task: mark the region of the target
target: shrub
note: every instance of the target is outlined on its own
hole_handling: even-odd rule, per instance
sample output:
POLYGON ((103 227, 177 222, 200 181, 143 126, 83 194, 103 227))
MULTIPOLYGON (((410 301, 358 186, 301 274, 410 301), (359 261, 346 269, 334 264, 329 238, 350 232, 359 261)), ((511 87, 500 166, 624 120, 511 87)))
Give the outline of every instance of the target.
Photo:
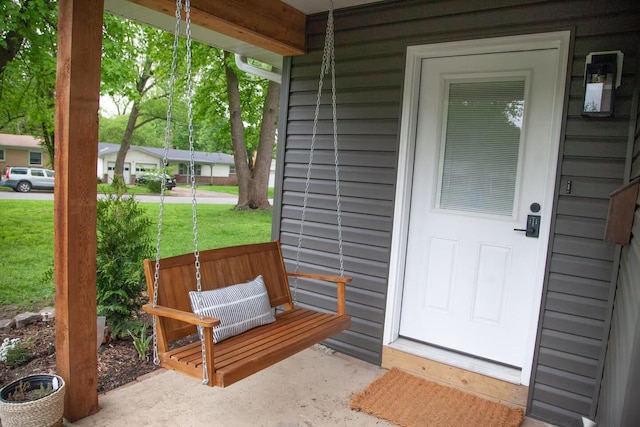
POLYGON ((7 350, 6 354, 6 358, 5 362, 8 367, 15 368, 24 365, 31 360, 31 353, 28 348, 24 346, 18 342, 12 347, 7 350))
POLYGON ((7 358, 7 355, 10 349, 14 348, 19 342, 21 338, 5 338, 0 346, 0 362, 5 362, 7 358))
POLYGON ((162 182, 160 179, 156 180, 150 179, 152 180, 147 180, 146 184, 144 185, 153 193, 160 193, 161 191, 162 182))
POLYGON ((151 221, 133 196, 124 197, 124 186, 116 185, 113 193, 106 194, 97 204, 97 293, 98 313, 105 316, 116 336, 121 336, 137 322, 136 318, 143 302, 142 292, 144 287, 143 259, 152 257, 153 251, 151 235, 151 221))

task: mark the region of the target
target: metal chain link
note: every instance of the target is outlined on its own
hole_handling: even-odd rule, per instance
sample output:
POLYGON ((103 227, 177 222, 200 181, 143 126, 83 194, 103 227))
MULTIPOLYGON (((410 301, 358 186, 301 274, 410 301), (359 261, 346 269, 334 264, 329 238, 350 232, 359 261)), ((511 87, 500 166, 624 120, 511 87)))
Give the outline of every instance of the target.
MULTIPOLYGON (((176 20, 174 32, 173 50, 169 86, 168 103, 164 140, 164 148, 163 153, 160 204, 158 218, 158 229, 156 247, 156 253, 152 302, 154 308, 157 307, 160 260, 162 229, 165 193, 166 189, 166 182, 165 178, 168 160, 168 149, 170 141, 173 99, 177 60, 177 56, 179 37, 181 18, 182 0, 177 0, 175 14, 176 20)), ((157 316, 153 316, 153 363, 158 366, 160 362, 158 353, 157 334, 157 316)))
MULTIPOLYGON (((324 81, 324 76, 331 70, 333 131, 335 166, 336 190, 337 218, 338 241, 339 251, 340 276, 344 277, 343 245, 342 240, 341 212, 340 197, 338 150, 336 93, 335 74, 334 22, 333 15, 333 2, 332 0, 328 15, 323 54, 318 86, 314 119, 313 124, 309 158, 307 169, 299 234, 296 254, 295 271, 297 273, 299 269, 306 210, 308 203, 308 199, 314 153, 322 92, 324 81)), ((297 305, 297 299, 298 279, 294 277, 294 285, 293 300, 294 306, 297 305)))
POLYGON ((341 214, 340 191, 339 166, 338 145, 337 114, 336 88, 335 71, 335 47, 333 35, 334 33, 334 27, 333 16, 331 16, 331 20, 328 24, 332 36, 331 40, 330 51, 332 86, 332 108, 333 130, 333 140, 335 163, 335 176, 336 198, 336 205, 337 227, 338 236, 339 258, 339 263, 340 277, 344 279, 344 256, 343 251, 342 228, 341 214))
MULTIPOLYGON (((203 311, 204 305, 202 295, 201 273, 200 271, 198 226, 197 209, 196 186, 195 161, 194 135, 193 122, 193 91, 192 58, 191 15, 190 0, 185 0, 186 45, 187 69, 187 89, 188 111, 188 133, 190 156, 190 177, 192 201, 192 214, 194 243, 195 270, 197 293, 197 301, 199 318, 203 320, 203 311)), ((201 340, 202 367, 203 375, 202 384, 209 384, 208 370, 206 358, 206 350, 202 326, 198 326, 198 330, 201 340)))

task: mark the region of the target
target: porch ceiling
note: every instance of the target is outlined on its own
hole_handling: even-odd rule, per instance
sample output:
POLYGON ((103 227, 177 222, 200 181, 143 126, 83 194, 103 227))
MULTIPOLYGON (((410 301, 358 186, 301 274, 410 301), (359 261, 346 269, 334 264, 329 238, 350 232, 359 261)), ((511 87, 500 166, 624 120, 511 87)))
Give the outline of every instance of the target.
MULTIPOLYGON (((254 17, 249 16, 241 10, 252 11, 255 2, 236 2, 238 9, 232 11, 224 18, 200 13, 200 19, 193 13, 192 36, 194 40, 258 60, 281 69, 283 56, 304 53, 305 43, 304 15, 322 12, 329 9, 330 0, 274 0, 267 2, 259 2, 261 7, 270 3, 276 6, 265 6, 275 11, 288 21, 279 25, 273 25, 265 14, 257 10, 254 17), (240 29, 237 24, 241 26, 246 22, 253 22, 257 27, 240 29), (243 17, 243 23, 233 22, 234 11, 243 17), (276 26, 285 29, 284 33, 274 30, 276 26), (258 34, 253 33, 257 29, 258 34)), ((104 11, 171 32, 175 25, 173 9, 167 6, 174 4, 174 0, 105 0, 104 11)), ((350 7, 373 2, 380 0, 334 0, 334 9, 350 7)), ((214 1, 207 4, 223 3, 214 1)), ((220 9, 228 10, 227 5, 220 9)))

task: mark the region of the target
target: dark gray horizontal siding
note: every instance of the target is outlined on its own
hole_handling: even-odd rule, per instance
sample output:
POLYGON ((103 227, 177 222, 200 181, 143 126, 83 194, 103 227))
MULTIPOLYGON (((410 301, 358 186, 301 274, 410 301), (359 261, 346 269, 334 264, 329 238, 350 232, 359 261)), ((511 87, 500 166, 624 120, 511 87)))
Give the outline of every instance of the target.
MULTIPOLYGON (((609 196, 611 192, 620 187, 622 181, 615 179, 600 178, 569 175, 563 175, 559 187, 561 193, 566 193, 570 180, 571 184, 570 194, 566 194, 575 197, 584 197, 594 199, 601 199, 606 201, 605 205, 608 205, 609 196)), ((580 172, 584 173, 588 172, 580 172)))
MULTIPOLYGON (((383 329, 396 172, 397 141, 404 62, 404 53, 396 48, 391 54, 361 59, 338 54, 336 63, 337 87, 340 181, 343 247, 345 271, 354 279, 347 287, 347 311, 353 318, 350 330, 327 341, 328 346, 379 364, 383 329)), ((279 233, 285 258, 295 260, 303 206, 310 144, 316 107, 319 67, 318 57, 312 52, 308 61, 303 57, 293 59, 288 100, 282 188, 282 206, 279 233)), ((301 262, 313 269, 317 265, 326 272, 337 272, 335 180, 330 79, 326 78, 321 101, 304 229, 305 237, 300 255, 301 262)), ((327 293, 309 288, 300 294, 301 303, 320 308, 324 307, 314 295, 327 293)))
POLYGON ((539 374, 540 376, 539 380, 541 384, 544 384, 557 390, 565 391, 572 394, 587 397, 580 404, 573 407, 566 408, 577 411, 583 411, 589 407, 589 401, 588 397, 593 394, 595 385, 595 380, 591 378, 579 375, 564 372, 548 367, 541 367, 539 374), (583 404, 587 404, 587 408, 582 407, 583 404))
POLYGON ((584 258, 580 255, 572 255, 552 254, 550 269, 550 273, 559 273, 574 276, 580 278, 599 280, 605 282, 610 281, 612 266, 612 262, 584 258))
MULTIPOLYGON (((339 141, 340 150, 354 151, 363 151, 388 152, 395 153, 394 145, 397 139, 395 135, 344 135, 340 134, 339 141)), ((287 147, 292 150, 297 149, 308 149, 310 141, 309 135, 290 135, 287 139, 287 147)), ((332 135, 317 135, 315 145, 315 149, 320 150, 333 150, 333 139, 332 135)), ((289 166, 300 166, 298 165, 286 165, 289 166)))
POLYGON ((555 292, 586 297, 596 300, 607 301, 609 294, 609 281, 597 280, 570 275, 566 275, 553 272, 549 275, 548 284, 548 292, 555 292))
MULTIPOLYGON (((343 88, 336 95, 336 101, 342 105, 370 103, 387 103, 392 102, 400 104, 402 93, 400 87, 396 87, 384 88, 384 87, 374 92, 367 91, 366 89, 352 89, 343 88)), ((292 93, 290 100, 292 106, 315 106, 317 99, 317 88, 316 91, 312 91, 292 93)), ((327 104, 328 91, 325 89, 322 102, 323 106, 327 104)))
POLYGON ((640 413, 633 407, 638 405, 637 395, 640 390, 638 384, 634 384, 632 378, 639 375, 638 356, 640 349, 640 292, 640 234, 640 210, 636 210, 633 232, 634 236, 630 245, 623 250, 620 272, 612 322, 609 349, 607 354, 598 414, 598 421, 604 426, 637 426, 640 422, 640 413), (635 410, 635 415, 628 415, 623 421, 623 414, 633 414, 635 410))
POLYGON ((577 236, 594 239, 600 239, 604 236, 606 221, 601 219, 585 218, 572 216, 558 215, 556 218, 556 233, 568 236, 577 236))
POLYGON ((571 354, 543 347, 540 349, 539 360, 542 365, 587 377, 595 378, 598 364, 597 360, 588 358, 580 355, 571 354))
POLYGON ((589 410, 590 400, 588 397, 566 391, 556 386, 551 386, 541 383, 534 392, 534 398, 543 402, 553 402, 554 406, 560 406, 566 409, 574 411, 577 413, 582 413, 589 410))
POLYGON ((544 319, 543 325, 550 328, 569 332, 573 332, 577 335, 586 336, 597 339, 601 337, 603 332, 603 325, 606 315, 607 302, 584 297, 553 292, 549 292, 547 296, 547 308, 549 311, 549 317, 544 319), (551 326, 556 324, 555 328, 551 326))
MULTIPOLYGON (((388 168, 393 170, 394 165, 388 158, 388 154, 384 152, 364 152, 363 151, 341 151, 339 159, 341 180, 348 184, 355 179, 361 178, 361 176, 349 176, 349 174, 371 168, 388 168)), ((313 173, 331 172, 329 174, 318 178, 323 178, 327 180, 335 179, 335 168, 334 170, 335 159, 333 151, 319 150, 314 153, 313 160, 318 169, 314 168, 312 171, 312 178, 314 178, 313 173)), ((302 177, 306 176, 307 165, 301 162, 308 161, 308 155, 298 150, 292 150, 286 153, 286 161, 290 162, 290 167, 287 172, 292 174, 287 176, 302 177), (297 169, 292 165, 298 163, 297 169), (299 172, 303 171, 304 175, 299 172)))
POLYGON ((553 249, 554 253, 561 254, 571 255, 579 253, 581 257, 607 261, 613 261, 614 250, 614 246, 605 245, 601 240, 578 237, 559 235, 559 234, 555 236, 553 249))
MULTIPOLYGON (((573 216, 577 218, 589 218, 606 219, 608 211, 609 203, 609 199, 599 199, 580 198, 575 196, 571 197, 563 197, 558 200, 557 207, 557 214, 560 214, 568 216, 573 216)), ((567 178, 565 178, 559 187, 560 192, 565 191, 567 178)))
POLYGON ((586 338, 579 335, 547 329, 543 329, 540 335, 540 346, 572 354, 582 355, 589 358, 598 359, 601 348, 601 344, 599 339, 586 338))
MULTIPOLYGON (((341 188, 347 274, 355 277, 348 295, 348 310, 357 326, 327 342, 334 348, 379 363, 391 239, 406 46, 460 40, 571 29, 575 38, 570 64, 561 151, 554 213, 553 228, 528 411, 531 416, 566 426, 583 415, 593 415, 601 371, 615 250, 602 241, 608 210, 609 194, 624 182, 628 124, 633 107, 631 83, 638 73, 637 56, 639 10, 635 2, 588 0, 499 0, 485 3, 468 0, 434 1, 416 0, 383 2, 335 12, 338 121, 340 140, 341 188), (616 94, 616 114, 614 119, 588 119, 581 117, 585 56, 590 52, 617 49, 625 51, 623 82, 616 94), (571 192, 565 191, 571 180, 571 192)), ((304 185, 326 21, 326 14, 308 18, 308 55, 292 58, 286 96, 285 122, 281 125, 279 153, 282 159, 282 184, 276 229, 287 258, 295 259, 304 185)), ((310 239, 304 243, 302 256, 306 266, 330 273, 335 262, 335 227, 332 137, 329 79, 325 78, 305 229, 310 239)), ((640 145, 635 150, 633 170, 640 175, 640 145)), ((313 300, 311 287, 302 302, 313 300)), ((317 293, 329 299, 324 288, 317 293)))
POLYGON ((607 326, 610 311, 611 281, 616 253, 614 245, 606 245, 603 239, 610 194, 624 183, 629 120, 632 109, 633 82, 637 71, 637 29, 628 28, 629 20, 625 20, 621 27, 609 26, 610 34, 599 34, 592 28, 582 32, 581 25, 577 25, 570 79, 563 151, 561 161, 554 232, 551 249, 548 280, 542 307, 535 368, 532 377, 529 410, 531 415, 560 424, 570 424, 574 413, 594 417, 604 348, 608 334, 607 326), (606 120, 586 119, 581 116, 583 93, 584 59, 589 52, 615 49, 625 52, 623 84, 616 93, 615 118, 606 120), (567 366, 578 357, 582 358, 581 372, 567 366))
MULTIPOLYGON (((640 197, 637 202, 630 244, 625 247, 622 252, 608 347, 605 363, 597 416, 599 425, 629 427, 640 425, 640 408, 638 404, 638 396, 640 392, 640 315, 640 250, 640 197)), ((632 144, 629 162, 631 179, 638 177, 640 172, 640 76, 636 80, 636 86, 631 111, 632 119, 628 131, 628 141, 632 144)))
MULTIPOLYGON (((373 178, 369 172, 372 165, 367 167, 361 166, 346 166, 344 165, 340 167, 340 180, 346 182, 350 181, 355 182, 359 180, 364 183, 371 182, 375 182, 389 185, 393 187, 395 178, 394 172, 393 168, 387 168, 383 165, 379 165, 379 169, 373 178)), ((293 187, 298 179, 306 180, 307 166, 298 164, 286 166, 285 175, 290 180, 293 187)), ((335 179, 335 165, 325 165, 317 164, 313 169, 310 177, 330 181, 328 180, 335 179)), ((373 161, 378 159, 387 161, 383 153, 367 153, 366 156, 373 161)), ((335 182, 330 183, 335 187, 335 182)), ((335 197, 335 190, 333 194, 335 197)))
MULTIPOLYGON (((563 423, 570 426, 572 422, 577 425, 575 420, 581 419, 582 413, 566 409, 561 406, 557 400, 550 396, 545 399, 541 399, 540 393, 537 393, 538 387, 532 392, 530 392, 532 396, 532 401, 530 409, 531 412, 536 414, 536 417, 541 419, 554 420, 558 423, 563 423)), ((562 391, 542 384, 543 390, 555 389, 557 393, 562 391)), ((566 393, 575 400, 580 399, 580 396, 577 396, 566 393)))
MULTIPOLYGON (((578 29, 578 34, 585 36, 624 29, 635 30, 637 23, 632 16, 620 16, 620 2, 608 2, 606 6, 595 0, 566 1, 562 2, 521 0, 502 0, 489 3, 464 1, 410 1, 386 2, 350 13, 336 14, 335 24, 341 31, 336 36, 336 45, 339 46, 345 42, 374 44, 378 41, 418 37, 428 34, 437 34, 444 38, 451 38, 451 33, 478 34, 497 27, 506 29, 529 24, 536 27, 554 22, 571 22, 582 21, 584 27, 578 29)), ((325 22, 324 18, 310 20, 307 32, 310 36, 308 43, 310 48, 315 50, 322 45, 325 22)), ((360 51, 357 55, 370 57, 369 52, 360 51)), ((340 55, 336 53, 338 57, 350 57, 353 55, 340 55)))
MULTIPOLYGON (((605 141, 598 137, 584 138, 575 137, 565 142, 564 151, 565 155, 586 158, 608 158, 619 159, 626 157, 627 146, 627 142, 626 138, 608 139, 605 141)), ((582 107, 582 100, 577 103, 582 107)))

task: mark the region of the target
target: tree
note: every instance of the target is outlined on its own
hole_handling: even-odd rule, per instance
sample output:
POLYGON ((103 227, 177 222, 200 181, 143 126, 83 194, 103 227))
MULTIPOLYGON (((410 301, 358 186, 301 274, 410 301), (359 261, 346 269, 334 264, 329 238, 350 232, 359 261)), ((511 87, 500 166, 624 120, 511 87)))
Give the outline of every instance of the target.
POLYGON ((236 209, 269 209, 270 205, 267 196, 268 180, 276 134, 280 85, 242 72, 237 69, 232 53, 210 48, 208 52, 198 52, 197 60, 205 62, 200 71, 200 81, 195 94, 196 117, 202 133, 216 131, 217 151, 233 152, 239 189, 239 197, 236 209), (226 118, 226 125, 221 122, 222 117, 226 118))
POLYGON ((104 20, 104 31, 101 92, 110 96, 128 101, 128 118, 120 142, 120 148, 116 158, 114 175, 122 177, 126 155, 131 145, 134 132, 146 124, 156 120, 163 120, 166 116, 166 100, 160 103, 166 96, 166 91, 162 85, 170 67, 170 53, 163 47, 172 44, 172 36, 162 31, 107 14, 104 20))
POLYGON ((262 110, 262 119, 260 127, 259 141, 257 147, 255 159, 251 157, 245 139, 244 124, 242 114, 238 74, 230 64, 231 53, 225 51, 225 69, 227 85, 227 94, 229 101, 229 112, 235 165, 238 178, 239 197, 236 209, 266 209, 270 207, 267 195, 268 181, 277 125, 280 84, 269 81, 262 110))
POLYGON ((52 0, 14 0, 0 2, 0 13, 4 18, 0 22, 0 130, 21 134, 30 134, 43 137, 43 144, 53 159, 54 135, 55 89, 57 38, 57 3, 52 0))

